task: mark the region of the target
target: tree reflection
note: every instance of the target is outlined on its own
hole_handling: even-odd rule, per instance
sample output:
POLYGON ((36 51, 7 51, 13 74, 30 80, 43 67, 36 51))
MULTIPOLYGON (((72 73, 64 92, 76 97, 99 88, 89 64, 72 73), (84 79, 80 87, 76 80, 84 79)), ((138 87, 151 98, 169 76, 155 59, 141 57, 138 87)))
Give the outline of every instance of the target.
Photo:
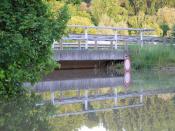
POLYGON ((175 107, 173 102, 171 98, 171 100, 165 100, 157 96, 152 96, 154 97, 146 97, 145 100, 143 108, 129 108, 125 110, 121 110, 110 112, 106 112, 99 114, 99 116, 102 120, 104 124, 105 128, 111 131, 121 130, 123 128, 127 131, 131 131, 129 130, 135 131, 140 130, 149 131, 154 130, 164 130, 171 129, 169 130, 175 129, 175 125, 173 124, 175 119, 175 107))
POLYGON ((49 119, 48 118, 49 114, 53 112, 54 110, 53 106, 51 105, 37 106, 37 103, 41 100, 40 96, 38 96, 33 93, 29 94, 27 94, 20 96, 14 100, 1 100, 0 103, 0 130, 3 131, 43 131, 50 130, 52 129, 49 123, 49 119))

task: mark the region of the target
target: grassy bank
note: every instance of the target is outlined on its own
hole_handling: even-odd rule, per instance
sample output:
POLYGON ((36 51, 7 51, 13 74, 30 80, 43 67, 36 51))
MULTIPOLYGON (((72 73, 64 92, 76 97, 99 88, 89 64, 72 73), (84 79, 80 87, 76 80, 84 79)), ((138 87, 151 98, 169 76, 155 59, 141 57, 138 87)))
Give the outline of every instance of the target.
POLYGON ((172 45, 145 45, 142 47, 141 47, 138 45, 131 45, 133 46, 129 46, 130 53, 132 65, 132 69, 137 69, 135 70, 143 69, 147 69, 163 67, 175 67, 175 47, 172 45))

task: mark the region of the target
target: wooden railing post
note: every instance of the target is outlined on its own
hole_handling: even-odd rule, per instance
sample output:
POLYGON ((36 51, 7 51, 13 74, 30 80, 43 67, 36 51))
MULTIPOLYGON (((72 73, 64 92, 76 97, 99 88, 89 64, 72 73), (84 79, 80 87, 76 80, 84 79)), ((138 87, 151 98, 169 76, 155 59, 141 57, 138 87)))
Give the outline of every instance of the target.
POLYGON ((79 88, 76 92, 78 97, 80 97, 80 90, 79 88))
POLYGON ((143 33, 144 32, 140 31, 140 35, 141 47, 143 47, 143 33))
POLYGON ((113 41, 110 41, 110 48, 113 49, 113 41))
POLYGON ((60 45, 60 50, 63 50, 63 40, 61 39, 59 43, 60 45))
POLYGON ((95 42, 95 49, 96 51, 98 49, 98 45, 96 40, 95 42))
POLYGON ((115 106, 119 105, 118 104, 118 93, 117 88, 112 89, 114 90, 115 97, 114 100, 115 106))
POLYGON ((85 28, 85 49, 88 49, 88 28, 85 28))
POLYGON ((85 101, 84 102, 85 106, 85 110, 88 110, 88 90, 85 90, 85 101))
POLYGON ((55 104, 55 98, 54 91, 51 91, 51 103, 54 104, 55 104))
POLYGON ((125 48, 125 54, 127 54, 127 56, 129 52, 128 49, 128 45, 127 41, 125 41, 125 45, 124 50, 125 48))
POLYGON ((79 39, 78 42, 78 47, 81 51, 81 43, 79 39))
POLYGON ((115 39, 115 43, 114 48, 115 49, 119 48, 117 47, 118 41, 118 37, 117 30, 113 30, 115 31, 115 36, 114 34, 115 39))
POLYGON ((143 90, 141 88, 141 90, 140 93, 141 91, 140 98, 140 103, 143 103, 143 90))

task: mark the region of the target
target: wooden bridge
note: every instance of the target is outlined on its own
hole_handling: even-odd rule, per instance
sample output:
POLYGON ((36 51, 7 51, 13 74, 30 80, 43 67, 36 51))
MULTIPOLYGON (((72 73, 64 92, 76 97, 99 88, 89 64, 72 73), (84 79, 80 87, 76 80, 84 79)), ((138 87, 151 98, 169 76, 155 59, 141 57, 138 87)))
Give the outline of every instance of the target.
POLYGON ((114 60, 115 61, 120 60, 124 60, 124 56, 127 55, 127 44, 131 42, 139 43, 142 46, 144 42, 150 40, 148 36, 144 36, 144 33, 154 31, 151 29, 144 29, 124 28, 108 27, 90 26, 70 25, 67 27, 71 30, 72 29, 80 29, 85 32, 80 34, 73 33, 73 34, 69 33, 68 35, 63 37, 59 42, 55 41, 54 42, 52 47, 54 50, 54 58, 55 60, 60 62, 71 61, 80 61, 78 62, 87 61, 110 61, 114 60), (138 32, 136 33, 140 35, 130 36, 122 36, 117 33, 123 31, 133 31, 138 32), (102 30, 108 32, 108 30, 112 30, 114 34, 108 34, 101 31, 102 30), (95 35, 88 31, 92 30, 92 29, 96 31, 95 35))

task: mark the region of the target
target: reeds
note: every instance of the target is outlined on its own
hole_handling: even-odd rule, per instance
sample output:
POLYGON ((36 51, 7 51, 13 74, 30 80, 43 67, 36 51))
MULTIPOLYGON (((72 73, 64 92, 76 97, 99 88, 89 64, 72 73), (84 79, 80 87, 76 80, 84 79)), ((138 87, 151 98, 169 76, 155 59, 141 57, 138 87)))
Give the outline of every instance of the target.
POLYGON ((159 45, 145 45, 142 47, 141 47, 138 45, 133 45, 129 46, 130 53, 131 57, 132 68, 137 69, 148 69, 158 67, 164 67, 175 66, 175 46, 169 44, 165 45, 161 45, 163 44, 159 45))

